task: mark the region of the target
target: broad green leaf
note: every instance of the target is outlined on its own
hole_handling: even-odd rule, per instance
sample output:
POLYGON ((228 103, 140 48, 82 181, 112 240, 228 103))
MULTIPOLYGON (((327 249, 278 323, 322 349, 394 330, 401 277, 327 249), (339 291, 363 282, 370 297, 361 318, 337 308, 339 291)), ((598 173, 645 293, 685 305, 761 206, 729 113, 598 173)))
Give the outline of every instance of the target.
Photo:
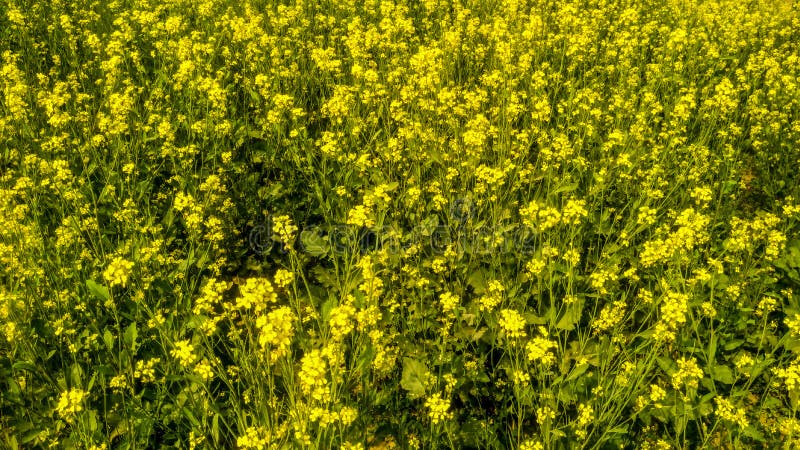
POLYGON ((556 324, 556 328, 563 330, 573 330, 578 323, 580 322, 583 309, 583 301, 579 301, 574 304, 567 305, 565 313, 561 316, 560 320, 556 324))
POLYGON ((124 333, 123 338, 125 345, 130 349, 133 354, 135 354, 137 344, 136 342, 138 335, 138 331, 136 322, 132 322, 126 329, 124 333))
POLYGON ((106 328, 103 334, 103 339, 104 343, 109 351, 112 351, 114 347, 114 337, 112 333, 107 329, 106 328))
POLYGON ((745 341, 742 339, 731 339, 726 342, 724 346, 725 351, 731 351, 741 346, 745 341))
POLYGON ((37 368, 37 366, 32 363, 25 361, 20 361, 13 364, 12 368, 16 370, 25 370, 31 372, 36 372, 37 368))
POLYGON ((469 286, 471 286, 476 294, 483 294, 486 290, 488 285, 486 277, 485 271, 481 270, 474 270, 469 276, 467 282, 469 286))
POLYGON ((300 234, 300 241, 304 252, 313 256, 318 257, 326 255, 328 251, 328 244, 325 239, 325 238, 310 230, 303 230, 300 234))
POLYGON ((108 289, 104 286, 99 284, 92 280, 87 280, 86 285, 89 290, 93 295, 99 299, 104 301, 109 299, 110 295, 108 289))
POLYGON ((588 370, 589 366, 588 364, 580 364, 573 368, 569 375, 568 375, 564 381, 567 382, 577 379, 578 377, 582 375, 588 370))
POLYGON ((717 365, 712 368, 711 371, 712 378, 717 381, 727 384, 733 384, 735 379, 732 370, 728 366, 722 365, 717 365))
POLYGON ((571 192, 577 189, 578 187, 578 183, 568 183, 570 184, 565 184, 561 186, 560 186, 551 192, 551 194, 555 194, 571 192))
POLYGON ((419 398, 425 395, 425 385, 429 375, 427 368, 423 362, 407 357, 403 359, 403 369, 401 381, 401 387, 409 392, 409 396, 412 398, 419 398))

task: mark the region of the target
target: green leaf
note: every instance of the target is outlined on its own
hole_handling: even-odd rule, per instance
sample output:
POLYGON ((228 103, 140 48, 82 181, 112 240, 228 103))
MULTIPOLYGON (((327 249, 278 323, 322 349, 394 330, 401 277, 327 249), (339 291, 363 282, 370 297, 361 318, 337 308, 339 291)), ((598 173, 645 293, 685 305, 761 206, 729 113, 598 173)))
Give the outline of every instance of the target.
POLYGON ((417 229, 421 236, 427 237, 432 235, 436 228, 439 224, 439 219, 437 215, 431 215, 426 218, 419 223, 417 229))
POLYGON ((557 194, 562 193, 571 192, 577 189, 578 187, 578 183, 568 183, 570 184, 565 184, 555 189, 550 193, 553 194, 557 194))
POLYGON ((109 299, 110 295, 108 289, 104 286, 99 284, 92 280, 87 280, 86 285, 90 292, 96 297, 101 300, 105 301, 109 299))
POLYGON ((304 252, 313 256, 318 257, 326 255, 328 251, 328 245, 324 237, 310 230, 303 230, 300 234, 300 240, 304 252))
POLYGON ((370 366, 375 356, 375 350, 372 345, 368 345, 365 351, 363 351, 357 360, 356 365, 356 372, 364 375, 368 374, 370 366))
POLYGON ((476 270, 470 274, 467 281, 468 285, 472 287, 475 293, 479 295, 484 293, 486 290, 488 285, 485 272, 482 270, 476 270))
POLYGON ((487 329, 486 327, 473 327, 462 325, 453 333, 459 338, 468 341, 476 342, 486 333, 487 329))
POLYGON ((659 366, 666 374, 671 375, 676 369, 676 365, 672 359, 665 357, 659 357, 655 360, 659 366))
POLYGON ((91 391, 95 383, 97 375, 97 372, 95 371, 90 379, 86 389, 87 391, 91 391))
POLYGON ((710 338, 707 353, 707 359, 710 361, 715 361, 716 352, 717 346, 717 339, 716 335, 712 334, 710 338))
POLYGON ((33 373, 37 371, 37 366, 32 363, 25 361, 20 361, 13 364, 12 368, 16 370, 25 370, 33 373))
POLYGON ((711 371, 712 379, 721 382, 725 384, 733 384, 734 380, 734 376, 732 370, 728 366, 720 365, 712 367, 711 371))
POLYGON ((331 297, 322 304, 320 310, 322 320, 328 321, 330 317, 331 312, 338 302, 336 298, 331 297))
POLYGON ((429 373, 424 363, 414 359, 407 357, 403 359, 403 371, 400 386, 408 392, 411 398, 419 398, 425 395, 425 384, 429 376, 429 373))
POLYGON ((220 415, 218 414, 214 414, 212 421, 211 433, 214 443, 219 442, 219 421, 220 415))
POLYGON ((741 346, 745 341, 742 339, 733 339, 728 341, 727 341, 725 345, 724 346, 725 351, 731 351, 741 346))
POLYGON ((106 346, 109 351, 112 351, 114 347, 114 337, 112 333, 106 328, 103 334, 103 340, 106 346))
POLYGON ((715 396, 714 392, 706 394, 702 397, 699 403, 697 408, 697 412, 701 417, 706 416, 710 414, 714 411, 714 407, 711 401, 715 396))
POLYGON ((580 364, 573 368, 573 369, 564 381, 567 382, 577 379, 578 377, 582 375, 588 370, 589 366, 588 364, 580 364))
POLYGON ((137 343, 136 342, 138 335, 138 331, 136 322, 132 322, 126 329, 123 336, 124 342, 128 348, 130 348, 132 354, 135 354, 136 347, 137 343))
POLYGON ((569 331, 574 329, 576 325, 580 322, 583 309, 583 301, 579 301, 574 304, 568 305, 565 312, 556 324, 556 328, 569 331))
POLYGON ((82 383, 84 373, 83 369, 79 363, 73 363, 70 369, 70 381, 72 386, 76 386, 83 387, 83 381, 82 383))

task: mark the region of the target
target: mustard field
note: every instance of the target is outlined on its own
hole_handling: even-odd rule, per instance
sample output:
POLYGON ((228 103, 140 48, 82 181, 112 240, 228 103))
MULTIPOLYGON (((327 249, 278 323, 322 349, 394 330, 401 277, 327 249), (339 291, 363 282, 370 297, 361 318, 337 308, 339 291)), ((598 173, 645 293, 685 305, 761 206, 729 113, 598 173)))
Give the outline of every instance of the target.
POLYGON ((800 449, 800 3, 783 0, 0 0, 0 449, 514 449, 800 449))

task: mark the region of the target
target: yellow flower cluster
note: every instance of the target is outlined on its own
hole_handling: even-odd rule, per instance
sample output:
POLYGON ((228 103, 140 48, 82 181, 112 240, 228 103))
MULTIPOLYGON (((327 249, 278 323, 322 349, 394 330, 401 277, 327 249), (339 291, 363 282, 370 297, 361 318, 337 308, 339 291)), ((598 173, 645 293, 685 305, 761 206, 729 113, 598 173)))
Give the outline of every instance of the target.
POLYGON ((272 311, 265 315, 259 316, 256 320, 256 326, 259 330, 258 342, 262 349, 268 351, 269 360, 274 363, 278 359, 288 354, 294 333, 294 322, 296 318, 289 307, 281 307, 272 311))
POLYGON ((596 290, 600 294, 608 294, 607 283, 615 281, 618 279, 616 268, 606 268, 597 270, 591 273, 589 276, 591 287, 596 290))
POLYGON ((371 192, 364 195, 363 199, 363 203, 355 206, 348 212, 346 224, 370 228, 375 225, 375 219, 376 207, 385 207, 391 201, 391 197, 387 194, 394 189, 396 184, 392 185, 388 184, 382 184, 375 187, 371 192))
POLYGON ((671 341, 675 339, 675 333, 682 324, 686 323, 686 315, 688 311, 688 295, 673 292, 669 292, 665 297, 660 308, 660 319, 655 329, 654 336, 658 341, 671 341))
POLYGON ((239 288, 239 295, 236 299, 235 307, 240 310, 247 310, 252 308, 257 312, 263 311, 268 305, 277 301, 277 295, 272 284, 268 279, 259 277, 249 278, 239 288))
POLYGON ((452 313, 460 303, 460 298, 456 295, 450 292, 443 292, 439 297, 439 301, 440 307, 445 314, 448 315, 452 314, 452 313))
POLYGON ((681 357, 677 362, 678 370, 672 374, 672 385, 674 389, 678 390, 681 386, 685 386, 688 389, 696 389, 698 385, 698 381, 703 377, 703 372, 698 365, 695 358, 688 358, 681 357))
POLYGON ((0 10, 0 329, 0 424, 9 445, 45 448, 110 446, 118 433, 104 422, 122 423, 130 447, 231 448, 449 448, 496 444, 527 450, 576 446, 663 448, 710 446, 799 448, 800 322, 794 285, 798 271, 800 127, 800 8, 786 0, 595 1, 465 0, 282 1, 232 0, 116 1, 8 0, 0 10), (272 243, 287 251, 261 252, 253 238, 267 212, 272 243), (402 414, 407 392, 421 398, 418 414, 402 414), (108 389, 108 401, 91 401, 108 389))
POLYGON ((87 392, 77 388, 74 388, 61 393, 56 409, 59 415, 67 419, 68 419, 84 410, 84 402, 88 396, 87 392))
POLYGON ((742 429, 746 428, 749 424, 747 417, 746 410, 742 408, 736 408, 728 398, 716 397, 715 400, 716 406, 715 413, 719 418, 736 424, 742 429))
POLYGON ((784 320, 785 325, 787 326, 791 334, 796 337, 800 337, 800 314, 796 313, 794 315, 785 317, 784 320))
POLYGON ((580 404, 578 407, 578 417, 574 424, 574 429, 576 436, 580 439, 585 439, 588 431, 587 426, 593 423, 595 418, 595 412, 593 406, 589 404, 580 404))
POLYGON ((588 212, 586 208, 586 200, 569 199, 565 205, 561 213, 563 223, 566 225, 571 225, 575 226, 580 225, 581 221, 588 216, 588 212))
POLYGON ((320 350, 316 349, 306 353, 301 360, 300 369, 298 376, 301 388, 304 394, 322 403, 326 402, 330 396, 328 381, 326 377, 327 365, 320 350))
POLYGON ((264 428, 251 426, 246 429, 243 434, 236 438, 236 443, 237 447, 243 449, 261 449, 266 448, 270 441, 268 431, 264 428))
POLYGON ((434 425, 449 419, 452 415, 449 411, 450 405, 450 401, 442 397, 441 393, 434 393, 425 400, 425 407, 428 408, 428 416, 434 425))
POLYGON ((353 320, 357 310, 350 304, 342 304, 332 309, 330 313, 329 325, 332 338, 335 340, 343 340, 354 328, 354 322, 353 320))
POLYGON ((479 307, 481 311, 491 311, 502 301, 505 288, 499 280, 492 280, 488 285, 487 292, 479 298, 479 307))
POLYGON ((529 203, 519 211, 524 225, 540 232, 543 232, 558 225, 561 220, 561 213, 555 208, 545 206, 534 200, 529 203))
POLYGON ((134 266, 134 263, 125 259, 120 257, 115 257, 109 264, 103 274, 104 278, 108 282, 110 286, 126 286, 128 282, 134 266))
POLYGON ((294 280, 294 273, 288 270, 284 269, 278 269, 275 273, 274 277, 274 281, 277 286, 281 288, 287 288, 294 280))
POLYGON ((155 367, 161 362, 161 358, 151 358, 146 361, 142 360, 137 361, 134 373, 134 377, 138 379, 143 383, 148 383, 156 381, 155 372, 155 367))
POLYGON ((532 362, 539 362, 544 366, 548 366, 555 362, 555 356, 552 351, 553 350, 559 348, 556 342, 549 339, 549 334, 543 326, 538 329, 540 336, 531 339, 526 345, 526 352, 528 360, 532 362))
POLYGON ((726 247, 733 252, 740 252, 742 251, 750 253, 756 249, 759 243, 763 243, 765 257, 769 260, 773 260, 777 258, 785 246, 787 239, 786 235, 781 231, 776 229, 781 222, 780 216, 770 213, 766 213, 755 218, 751 221, 745 220, 735 217, 731 222, 731 233, 730 237, 726 242, 726 247))
POLYGON ((523 316, 518 311, 510 309, 504 309, 500 311, 500 317, 498 321, 501 328, 507 337, 511 339, 521 338, 526 336, 525 328, 526 322, 523 316))
POLYGON ((171 356, 178 360, 179 363, 183 368, 188 369, 194 364, 197 359, 197 355, 195 353, 195 348, 188 339, 175 342, 173 346, 173 350, 170 351, 171 356))
POLYGON ((657 210, 653 208, 647 206, 643 206, 638 209, 637 223, 640 225, 651 225, 655 223, 657 219, 657 210))
POLYGON ((205 359, 197 363, 194 368, 194 374, 204 381, 208 381, 212 379, 214 375, 213 369, 209 360, 205 359))
POLYGON ((676 230, 670 233, 664 238, 655 239, 644 243, 640 256, 642 267, 648 267, 666 261, 683 252, 688 252, 707 242, 709 238, 708 231, 710 220, 708 216, 697 212, 692 208, 687 208, 680 213, 675 221, 676 230))
POLYGON ((519 450, 544 450, 544 446, 539 440, 533 439, 528 439, 520 443, 519 450))
POLYGON ((597 318, 593 321, 592 326, 596 333, 602 333, 610 330, 622 322, 626 312, 627 305, 625 299, 620 299, 604 306, 597 318))
POLYGON ((196 299, 193 311, 194 313, 199 315, 204 314, 209 314, 213 312, 215 306, 223 304, 223 296, 232 285, 230 282, 223 281, 213 278, 208 280, 201 290, 201 295, 196 299))
POLYGON ((666 390, 658 385, 654 384, 650 386, 650 394, 649 398, 650 400, 656 408, 660 408, 662 406, 661 403, 666 397, 667 393, 666 390))
POLYGON ((272 229, 282 244, 283 244, 289 248, 291 248, 298 229, 297 225, 294 225, 290 217, 286 215, 272 217, 272 229))
POLYGON ((797 392, 800 388, 800 359, 798 359, 785 368, 776 368, 772 370, 778 379, 782 379, 786 388, 790 392, 797 392))

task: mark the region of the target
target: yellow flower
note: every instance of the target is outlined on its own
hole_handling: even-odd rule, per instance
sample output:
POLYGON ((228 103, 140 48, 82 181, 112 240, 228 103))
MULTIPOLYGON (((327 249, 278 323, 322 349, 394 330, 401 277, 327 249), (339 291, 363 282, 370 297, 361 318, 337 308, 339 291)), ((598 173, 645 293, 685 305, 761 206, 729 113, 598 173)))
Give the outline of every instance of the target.
POLYGON ((282 288, 285 288, 291 284, 294 280, 294 275, 292 272, 285 269, 278 269, 275 274, 274 277, 275 284, 282 288))
POLYGON ((505 288, 500 281, 494 280, 488 283, 488 292, 482 296, 479 300, 480 305, 479 308, 482 311, 489 311, 491 310, 502 301, 503 295, 505 288))
POLYGON ((452 313, 455 309, 460 303, 460 298, 456 295, 450 292, 445 292, 440 295, 439 299, 439 303, 441 308, 443 312, 447 314, 452 313))
POLYGON ((654 383, 651 387, 650 400, 654 403, 656 407, 661 407, 660 402, 666 398, 666 390, 659 386, 654 383))
POLYGON ((135 264, 120 257, 117 257, 110 262, 103 274, 104 278, 112 287, 117 285, 126 286, 129 280, 130 275, 134 265, 135 264))
POLYGON ((182 340, 174 343, 174 349, 170 353, 173 357, 177 359, 182 366, 187 369, 196 361, 197 357, 194 353, 194 348, 188 339, 186 340, 182 340))
POLYGON ((323 358, 320 350, 315 349, 304 355, 301 361, 301 368, 299 373, 300 385, 303 393, 318 401, 326 401, 330 395, 327 388, 327 381, 326 377, 327 365, 323 358))
POLYGON ((509 338, 521 338, 526 336, 526 333, 524 329, 526 324, 524 317, 517 311, 509 309, 502 309, 500 313, 499 325, 509 338))
POLYGON ((746 413, 746 410, 742 408, 737 408, 727 399, 720 397, 716 397, 715 401, 717 405, 715 413, 719 418, 737 424, 741 429, 746 428, 749 424, 746 413))
POLYGON ((661 319, 656 326, 655 333, 656 340, 669 341, 675 339, 675 332, 682 324, 686 323, 686 315, 688 311, 688 295, 677 293, 668 293, 666 299, 661 306, 661 319))
POLYGON ((446 420, 451 417, 451 413, 449 411, 450 401, 442 398, 441 394, 435 393, 426 400, 425 405, 429 410, 429 417, 434 425, 446 420))
POLYGON ((562 221, 566 225, 579 225, 582 219, 588 217, 588 212, 586 209, 586 200, 569 199, 564 207, 561 216, 562 221))
POLYGON ((347 221, 346 223, 350 225, 355 225, 355 226, 371 228, 375 225, 375 221, 371 217, 372 213, 371 209, 364 205, 357 205, 349 211, 347 221))
POLYGON ((594 421, 594 410, 591 404, 580 404, 578 408, 579 412, 577 420, 575 424, 575 432, 577 436, 581 439, 585 439, 587 432, 587 426, 594 421))
POLYGON ((543 444, 539 441, 534 439, 527 439, 520 444, 519 450, 543 450, 544 448, 543 444))
POLYGON ((353 330, 354 326, 353 320, 352 320, 356 313, 355 308, 351 305, 347 304, 343 304, 332 309, 330 315, 329 324, 332 337, 335 340, 340 340, 342 339, 353 330))
POLYGON ((593 321, 592 326, 596 333, 601 333, 607 331, 613 328, 623 320, 626 310, 626 304, 625 300, 617 300, 615 302, 605 305, 597 318, 593 321))
POLYGON ((790 392, 796 391, 800 386, 800 359, 793 362, 788 368, 778 368, 772 370, 777 378, 783 379, 786 389, 790 392))
POLYGON ((205 381, 207 381, 213 378, 213 370, 209 361, 204 359, 195 366, 194 371, 195 374, 205 381))
POLYGON ((542 336, 531 339, 526 345, 526 351, 528 359, 532 362, 540 362, 547 367, 555 361, 555 357, 551 350, 557 348, 557 343, 549 339, 547 330, 543 327, 539 327, 539 332, 542 336))
POLYGON ((294 225, 290 217, 286 215, 273 217, 273 230, 281 242, 288 247, 291 247, 295 237, 298 227, 294 225))
POLYGON ((147 361, 140 360, 136 362, 136 367, 134 373, 134 377, 140 379, 144 383, 153 382, 156 380, 155 375, 155 366, 160 362, 160 358, 152 358, 147 361))
POLYGON ((249 278, 244 284, 240 286, 240 294, 236 299, 236 308, 242 310, 248 309, 254 306, 255 312, 263 311, 269 303, 273 303, 277 301, 277 295, 271 282, 265 278, 249 278))
POLYGON ((57 405, 56 409, 59 415, 65 418, 69 418, 74 415, 80 412, 84 409, 83 405, 84 401, 88 395, 88 393, 80 389, 75 388, 68 391, 62 392, 57 405))
POLYGON ((289 307, 281 307, 269 313, 268 315, 259 317, 256 321, 256 325, 260 330, 258 341, 261 347, 265 349, 270 348, 271 350, 269 354, 270 361, 274 362, 279 358, 287 354, 291 345, 294 330, 293 323, 296 318, 289 307))
POLYGON ((345 406, 340 410, 338 415, 341 422, 344 426, 348 426, 356 420, 358 416, 358 411, 356 408, 345 406))
POLYGON ((703 372, 697 364, 696 359, 692 358, 689 359, 681 357, 677 362, 679 370, 672 375, 672 384, 675 389, 679 389, 681 385, 685 385, 689 389, 695 389, 698 385, 698 380, 703 377, 703 372))
POLYGON ((269 441, 267 431, 262 427, 248 427, 242 436, 237 437, 237 448, 244 449, 261 449, 266 447, 269 441))

